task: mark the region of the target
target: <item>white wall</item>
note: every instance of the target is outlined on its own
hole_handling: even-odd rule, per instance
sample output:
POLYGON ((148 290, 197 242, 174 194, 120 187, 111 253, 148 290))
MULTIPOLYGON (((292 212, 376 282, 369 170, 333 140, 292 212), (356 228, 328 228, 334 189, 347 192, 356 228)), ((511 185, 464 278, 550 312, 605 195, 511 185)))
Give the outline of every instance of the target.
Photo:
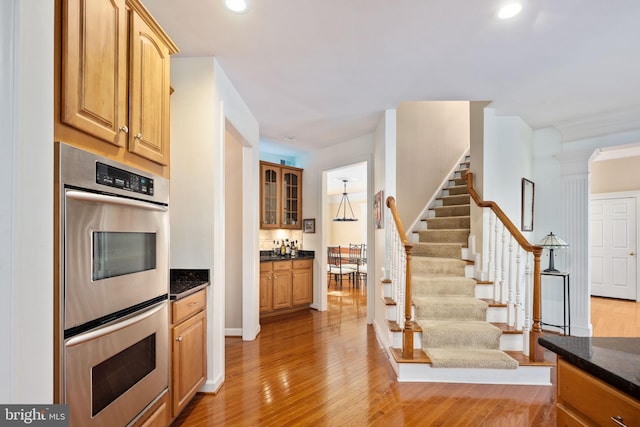
POLYGON ((0 320, 4 326, 0 336, 4 344, 0 353, 0 403, 53 403, 53 109, 53 42, 54 3, 50 1, 40 0, 23 1, 6 0, 0 3, 0 51, 2 59, 0 67, 0 122, 4 137, 3 154, 0 158, 0 176, 3 180, 2 201, 0 208, 0 285, 3 297, 0 306, 0 320))
POLYGON ((227 121, 232 124, 244 144, 242 150, 243 175, 242 190, 242 216, 243 314, 243 339, 254 339, 259 330, 258 315, 258 264, 259 260, 258 243, 258 146, 259 142, 257 122, 215 58, 172 58, 172 84, 176 90, 171 99, 171 254, 171 268, 207 268, 211 270, 212 284, 209 289, 207 306, 208 310, 207 326, 208 376, 202 391, 216 391, 224 380, 225 277, 225 127, 227 121))
POLYGON ((383 214, 384 221, 383 228, 374 230, 375 240, 369 246, 368 255, 368 259, 374 259, 375 263, 373 268, 369 260, 368 273, 369 281, 374 280, 373 292, 368 293, 373 296, 374 306, 373 323, 378 337, 386 348, 390 347, 388 328, 385 322, 387 314, 385 305, 382 298, 383 290, 379 280, 388 277, 389 263, 389 255, 386 250, 389 245, 389 223, 391 217, 385 201, 387 197, 396 195, 396 158, 395 154, 396 138, 396 110, 386 110, 377 127, 374 134, 374 183, 371 193, 375 194, 379 191, 383 191, 383 214))

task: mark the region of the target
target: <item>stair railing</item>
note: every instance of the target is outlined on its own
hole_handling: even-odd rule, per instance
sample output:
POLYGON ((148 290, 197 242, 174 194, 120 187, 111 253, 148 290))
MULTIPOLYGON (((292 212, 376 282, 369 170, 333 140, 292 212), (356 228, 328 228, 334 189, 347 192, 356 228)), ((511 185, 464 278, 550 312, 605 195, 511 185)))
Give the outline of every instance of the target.
POLYGON ((396 320, 402 329, 402 357, 405 359, 413 359, 413 338, 415 330, 415 324, 412 319, 411 274, 411 254, 413 246, 409 243, 401 221, 397 211, 396 203, 394 197, 390 196, 386 199, 386 205, 390 209, 393 220, 390 225, 391 229, 391 240, 390 277, 393 288, 394 298, 401 306, 404 301, 404 310, 397 310, 397 318, 396 320))
POLYGON ((507 304, 507 323, 511 326, 528 334, 528 342, 524 343, 524 353, 529 355, 530 361, 542 361, 544 357, 542 348, 538 343, 538 338, 542 335, 541 320, 541 288, 540 259, 543 248, 539 246, 531 245, 528 241, 497 204, 492 201, 482 201, 473 186, 473 174, 469 171, 464 177, 467 183, 468 192, 477 206, 491 209, 489 220, 488 269, 490 277, 494 284, 494 301, 507 304), (531 258, 533 258, 533 274, 531 278, 531 258))

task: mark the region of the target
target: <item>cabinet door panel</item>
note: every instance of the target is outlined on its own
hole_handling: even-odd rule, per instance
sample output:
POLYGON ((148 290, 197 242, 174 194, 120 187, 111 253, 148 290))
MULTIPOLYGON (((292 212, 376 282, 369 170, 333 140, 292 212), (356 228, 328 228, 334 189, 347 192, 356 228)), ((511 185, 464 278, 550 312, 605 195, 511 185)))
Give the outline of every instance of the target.
POLYGON ((262 229, 277 228, 280 226, 280 212, 281 206, 280 201, 281 185, 280 181, 281 177, 279 168, 261 164, 261 221, 260 225, 262 229))
POLYGON ((169 50, 141 17, 133 13, 132 23, 131 44, 132 55, 131 60, 131 72, 130 95, 131 104, 129 150, 141 156, 160 164, 167 165, 169 158, 169 125, 170 63, 169 50))
POLYGON ((173 402, 172 409, 175 417, 188 403, 206 379, 206 311, 203 311, 173 328, 173 357, 172 368, 173 402))
POLYGON ((260 312, 267 312, 272 311, 273 307, 273 302, 272 304, 273 297, 272 274, 270 271, 265 273, 261 273, 260 278, 260 312))
POLYGON ((126 132, 120 130, 128 125, 127 72, 127 14, 124 0, 70 0, 63 3, 62 68, 61 95, 61 121, 69 125, 112 144, 123 147, 126 141, 126 132))
POLYGON ((290 307, 292 304, 292 275, 291 271, 275 271, 273 274, 273 309, 277 309, 290 307))
POLYGON ((301 221, 302 223, 301 213, 302 199, 301 201, 302 187, 302 173, 297 170, 291 170, 283 168, 282 170, 283 188, 283 201, 282 228, 301 229, 301 221))
POLYGON ((293 270, 292 289, 292 295, 293 305, 308 304, 312 302, 312 269, 303 269, 301 270, 293 270))

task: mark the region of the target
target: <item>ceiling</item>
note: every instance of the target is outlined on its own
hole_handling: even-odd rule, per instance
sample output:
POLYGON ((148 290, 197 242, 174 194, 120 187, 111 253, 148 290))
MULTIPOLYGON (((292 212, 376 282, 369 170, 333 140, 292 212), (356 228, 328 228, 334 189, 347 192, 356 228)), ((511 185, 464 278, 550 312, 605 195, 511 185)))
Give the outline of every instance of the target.
POLYGON ((373 131, 385 111, 407 100, 489 100, 498 115, 518 115, 534 128, 557 127, 566 140, 640 128, 640 0, 525 0, 522 13, 508 22, 495 19, 501 0, 251 0, 249 12, 238 16, 223 8, 222 0, 143 0, 145 5, 182 51, 177 56, 215 56, 259 123, 261 136, 277 154, 291 154, 323 148, 373 131))

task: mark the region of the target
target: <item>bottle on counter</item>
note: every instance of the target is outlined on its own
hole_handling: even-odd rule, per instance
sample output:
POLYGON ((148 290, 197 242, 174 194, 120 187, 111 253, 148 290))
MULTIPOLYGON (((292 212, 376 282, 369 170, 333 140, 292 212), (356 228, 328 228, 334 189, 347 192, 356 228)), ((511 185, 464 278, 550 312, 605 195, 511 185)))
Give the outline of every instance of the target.
POLYGON ((286 239, 286 255, 290 256, 291 254, 291 246, 289 240, 290 239, 286 239))
POLYGON ((296 253, 297 249, 296 246, 295 241, 292 241, 291 244, 291 257, 295 257, 297 252, 296 253))
POLYGON ((277 255, 279 251, 279 247, 277 242, 275 239, 273 242, 272 251, 273 255, 277 255))
POLYGON ((282 256, 286 255, 286 248, 284 240, 281 241, 280 251, 280 255, 282 256))

